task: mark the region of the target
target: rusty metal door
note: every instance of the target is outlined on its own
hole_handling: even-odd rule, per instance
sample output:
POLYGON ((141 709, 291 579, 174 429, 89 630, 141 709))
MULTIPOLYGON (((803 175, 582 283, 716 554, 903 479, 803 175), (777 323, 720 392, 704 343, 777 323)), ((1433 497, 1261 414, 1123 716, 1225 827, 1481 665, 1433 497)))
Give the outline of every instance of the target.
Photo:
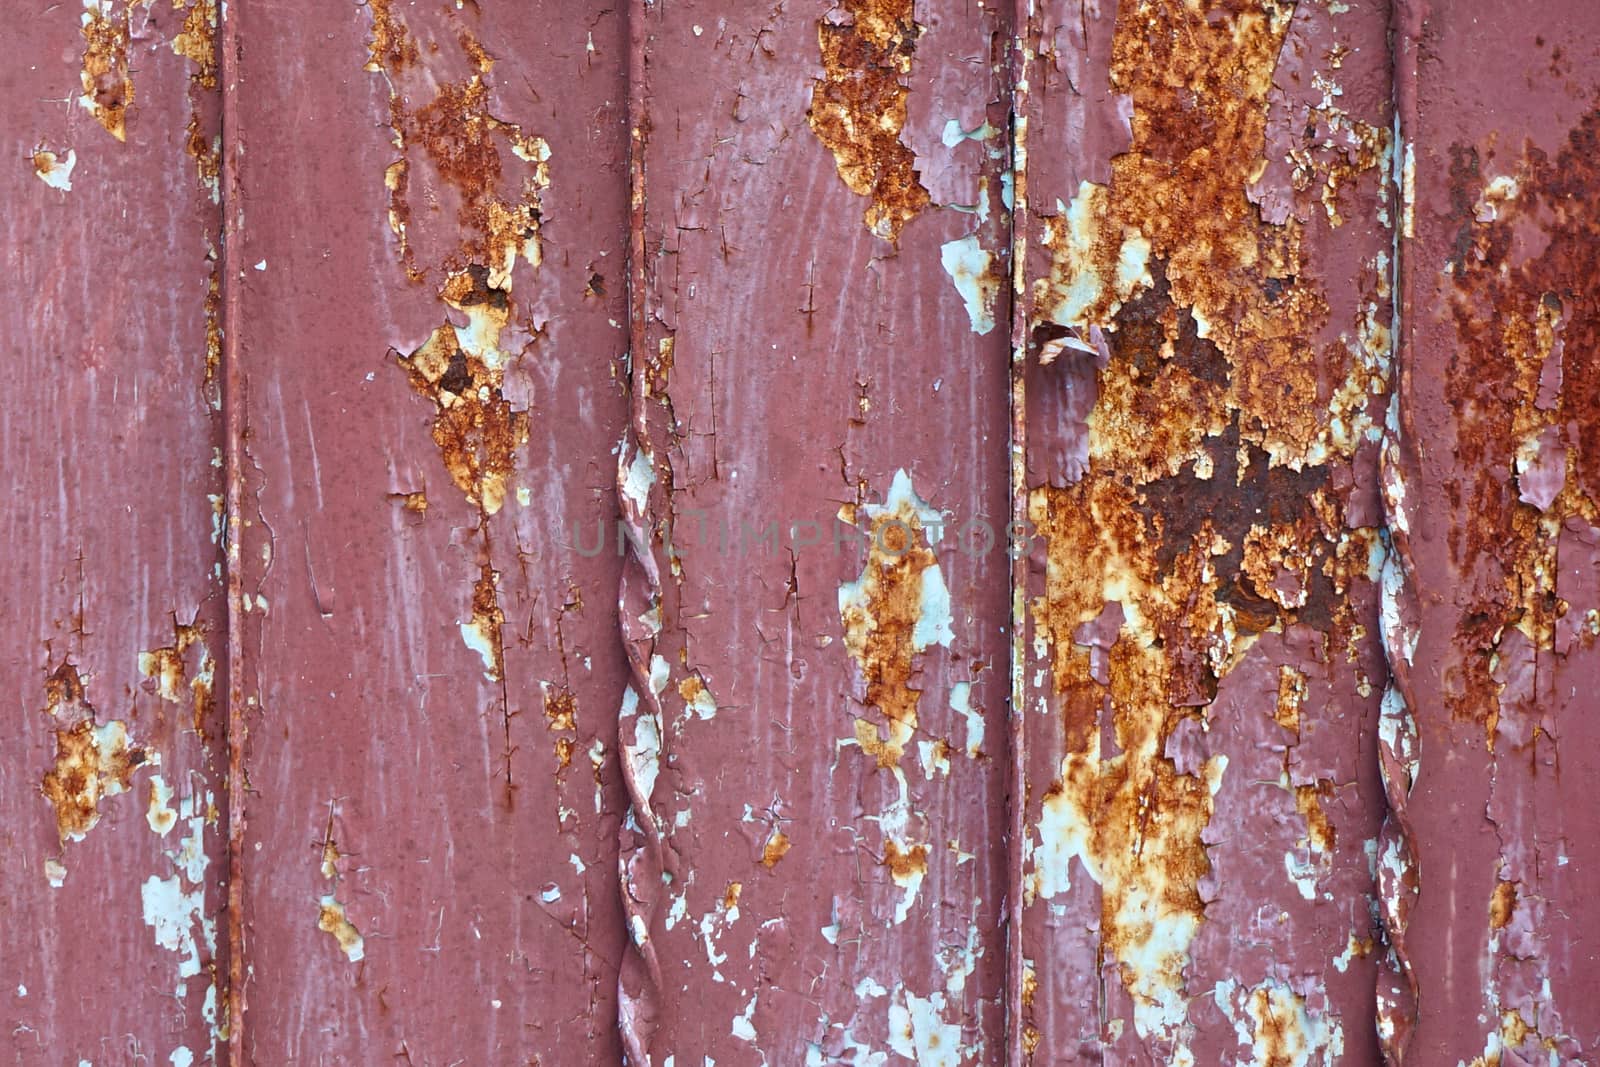
POLYGON ((0 781, 7 831, 0 983, 17 1064, 842 1064, 1586 1064, 1600 1045, 1592 803, 1600 778, 1592 705, 1600 618, 1600 342, 1596 77, 1600 12, 1587 5, 1335 0, 631 0, 626 5, 487 0, 86 0, 13 11, 4 56, 10 383, 3 662, 14 699, 0 781))

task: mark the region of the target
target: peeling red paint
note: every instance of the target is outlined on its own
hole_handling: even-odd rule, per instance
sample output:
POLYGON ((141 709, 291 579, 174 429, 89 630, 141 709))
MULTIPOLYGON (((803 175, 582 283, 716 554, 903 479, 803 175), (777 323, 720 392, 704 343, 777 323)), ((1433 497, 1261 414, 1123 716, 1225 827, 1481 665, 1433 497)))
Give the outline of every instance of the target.
POLYGON ((0 738, 18 757, 4 893, 19 917, 0 955, 20 978, 9 1031, 19 1062, 366 1062, 844 1064, 1581 1062, 1598 1046, 1588 934, 1593 732, 1584 713, 1600 638, 1600 498, 1594 192, 1600 113, 1582 60, 1599 43, 1585 7, 1269 0, 1058 5, 846 0, 826 5, 414 3, 223 5, 211 0, 91 0, 18 22, 5 187, 21 207, 7 246, 17 294, 0 334, 19 364, 3 443, 19 489, 0 575, 10 609, 0 660, 32 705, 0 738), (75 914, 138 937, 76 937, 75 914))

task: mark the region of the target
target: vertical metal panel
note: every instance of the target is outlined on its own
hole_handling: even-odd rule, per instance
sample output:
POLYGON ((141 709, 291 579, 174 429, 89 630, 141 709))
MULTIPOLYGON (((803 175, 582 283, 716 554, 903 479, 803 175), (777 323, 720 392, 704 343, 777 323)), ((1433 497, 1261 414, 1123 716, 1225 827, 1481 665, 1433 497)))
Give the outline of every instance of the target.
POLYGON ((0 657, 10 706, 0 730, 0 791, 7 855, 0 876, 5 915, 0 950, 8 1060, 19 1063, 200 1063, 216 1048, 226 965, 216 943, 223 892, 221 723, 212 697, 222 649, 221 484, 215 378, 215 267, 219 236, 213 165, 217 113, 209 5, 107 2, 39 7, 9 19, 0 89, 8 103, 2 116, 7 310, 0 323, 9 383, 0 432, 8 483, 0 558, 0 657))
POLYGON ((616 1063, 615 970, 623 939, 614 862, 621 798, 614 766, 615 711, 623 677, 613 609, 619 566, 614 552, 584 558, 572 544, 615 514, 613 472, 624 412, 617 370, 626 342, 623 12, 602 7, 410 4, 371 2, 361 8, 316 3, 238 8, 240 225, 232 260, 236 273, 245 488, 242 539, 247 800, 243 847, 246 1021, 239 1063, 616 1063))
POLYGON ((1373 872, 1382 802, 1373 745, 1387 673, 1378 636, 1377 581, 1386 552, 1377 489, 1378 444, 1389 388, 1390 121, 1385 6, 1266 3, 1218 7, 1166 2, 1040 6, 1024 26, 1019 155, 1025 152, 1022 277, 1027 515, 1036 532, 1027 573, 1020 715, 1026 782, 1021 1045, 1030 1062, 1330 1063, 1375 1061, 1373 872))
POLYGON ((1003 530, 1006 512, 1006 330, 997 299, 1006 267, 1005 76, 1009 29, 995 7, 968 3, 855 0, 839 4, 641 4, 635 135, 642 149, 643 294, 636 312, 635 431, 623 456, 622 504, 638 537, 622 607, 636 666, 620 726, 633 804, 622 850, 636 948, 623 970, 623 1027, 632 1063, 987 1063, 1002 1056, 1007 559, 972 520, 1003 530))
POLYGON ((1403 801, 1419 892, 1404 938, 1421 997, 1411 1063, 1584 1063, 1600 1038, 1594 990, 1600 983, 1590 874, 1598 858, 1592 827, 1597 763, 1592 709, 1600 613, 1596 456, 1597 255, 1594 57, 1600 32, 1590 5, 1563 3, 1534 6, 1406 4, 1401 8, 1404 189, 1402 415, 1389 467, 1393 524, 1406 566, 1394 603, 1396 663, 1415 725, 1414 790, 1403 801))

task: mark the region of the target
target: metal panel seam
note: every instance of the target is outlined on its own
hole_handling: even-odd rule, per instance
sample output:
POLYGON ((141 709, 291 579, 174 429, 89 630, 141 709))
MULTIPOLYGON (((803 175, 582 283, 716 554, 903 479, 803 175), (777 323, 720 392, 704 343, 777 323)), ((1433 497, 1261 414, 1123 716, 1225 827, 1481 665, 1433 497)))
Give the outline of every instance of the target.
POLYGON ((238 314, 242 294, 241 273, 235 264, 242 227, 238 146, 235 142, 239 111, 237 88, 239 64, 237 0, 220 5, 218 36, 222 104, 220 126, 220 208, 222 216, 222 241, 219 255, 222 295, 221 317, 226 529, 225 562, 226 580, 227 706, 226 723, 228 757, 226 817, 228 823, 227 874, 227 940, 229 957, 226 990, 227 1062, 235 1066, 244 1064, 244 953, 242 864, 245 790, 244 753, 245 746, 242 597, 243 573, 241 562, 244 438, 244 404, 238 314))
MULTIPOLYGON (((652 0, 632 0, 628 10, 629 58, 627 65, 630 193, 628 263, 628 384, 629 424, 623 447, 618 449, 617 501, 629 542, 618 594, 618 624, 631 682, 622 697, 624 705, 636 699, 647 706, 633 721, 663 722, 660 694, 651 683, 651 660, 662 623, 662 571, 654 553, 655 531, 650 502, 659 498, 658 457, 651 443, 648 411, 650 366, 645 357, 647 278, 644 175, 647 128, 645 72, 647 39, 645 16, 652 0), (647 464, 642 497, 633 483, 639 463, 647 464)), ((649 939, 663 875, 663 837, 650 804, 654 775, 644 782, 631 756, 640 746, 629 743, 619 718, 618 759, 630 803, 630 817, 618 827, 618 887, 632 949, 618 970, 618 1024, 626 1064, 649 1067, 661 986, 660 965, 649 939), (630 877, 635 860, 642 860, 642 877, 630 877), (641 884, 645 892, 642 900, 632 890, 641 884)), ((658 725, 656 731, 657 759, 664 736, 658 725)))
POLYGON ((1408 174, 1406 141, 1415 137, 1417 58, 1423 13, 1423 0, 1393 0, 1390 34, 1395 119, 1391 182, 1398 211, 1393 227, 1392 280, 1392 391, 1380 455, 1385 537, 1389 548, 1382 581, 1383 650, 1390 674, 1379 723, 1378 758, 1388 811, 1383 828, 1379 872, 1380 920, 1391 954, 1382 966, 1375 996, 1376 1024, 1387 1064, 1400 1066, 1417 1019, 1419 992, 1405 940, 1408 917, 1421 889, 1416 844, 1406 802, 1416 776, 1418 736, 1411 710, 1416 704, 1406 646, 1414 647, 1416 635, 1410 631, 1416 618, 1414 565, 1404 509, 1404 474, 1414 443, 1407 406, 1411 346, 1405 332, 1405 311, 1410 307, 1412 272, 1407 268, 1408 174))
MULTIPOLYGON (((1010 705, 1008 709, 1009 781, 1007 820, 1006 976, 1005 980, 1006 1062, 1011 1067, 1021 1067, 1025 1062, 1024 1043, 1023 872, 1026 826, 1025 689, 1027 554, 1013 549, 1010 564, 1010 705)), ((1011 103, 1009 128, 1012 181, 1012 208, 1009 220, 1012 264, 1009 292, 1011 362, 1009 515, 1013 531, 1024 529, 1027 518, 1026 413, 1027 303, 1025 298, 1027 225, 1017 223, 1027 218, 1026 143, 1029 63, 1025 32, 1030 24, 1032 0, 1013 0, 1009 70, 1011 103)))

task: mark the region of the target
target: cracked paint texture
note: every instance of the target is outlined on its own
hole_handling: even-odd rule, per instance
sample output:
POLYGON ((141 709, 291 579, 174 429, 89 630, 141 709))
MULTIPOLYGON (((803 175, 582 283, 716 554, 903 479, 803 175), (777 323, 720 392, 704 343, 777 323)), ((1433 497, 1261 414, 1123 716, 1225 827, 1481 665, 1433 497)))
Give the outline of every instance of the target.
POLYGON ((616 635, 617 547, 580 555, 617 512, 609 482, 624 421, 627 182, 613 164, 624 149, 625 12, 547 3, 432 5, 393 2, 347 7, 300 3, 282 11, 227 5, 240 44, 237 176, 245 209, 236 242, 235 336, 244 367, 241 542, 242 714, 247 730, 248 815, 241 859, 247 952, 243 1046, 259 1064, 313 1058, 540 1063, 620 1061, 615 989, 626 930, 616 889, 616 834, 626 806, 618 768, 617 707, 626 668, 616 635), (318 336, 328 358, 307 358, 307 337, 318 336))
POLYGON ((623 851, 660 865, 629 867, 625 891, 638 894, 636 1013, 623 1018, 632 1063, 994 1063, 1002 1030, 1004 856, 992 837, 1004 810, 1005 554, 960 549, 962 523, 1005 514, 1004 332, 979 333, 944 264, 944 246, 967 239, 992 257, 971 284, 1006 275, 1003 140, 977 132, 1004 128, 1007 19, 995 9, 853 2, 819 8, 682 4, 642 10, 643 83, 639 83, 643 239, 634 403, 642 418, 619 461, 622 508, 647 505, 629 554, 656 566, 660 603, 624 593, 623 633, 645 635, 624 727, 642 758, 641 724, 659 725, 659 764, 623 851), (630 477, 637 446, 653 477, 630 477))
POLYGON ((211 143, 219 131, 220 94, 191 77, 210 44, 197 39, 180 55, 188 4, 90 0, 15 12, 6 36, 6 107, 0 135, 12 160, 0 182, 11 216, 3 241, 9 297, 0 336, 16 376, 0 430, 9 490, 0 563, 0 675, 17 708, 0 726, 7 771, 0 774, 8 856, 0 881, 9 914, 0 946, 6 974, 6 1056, 17 1063, 159 1062, 187 1054, 199 1062, 221 1043, 228 960, 225 938, 222 811, 209 800, 223 791, 222 710, 211 697, 213 654, 226 629, 220 546, 212 540, 224 473, 213 462, 224 436, 207 394, 209 298, 216 281, 220 210, 189 158, 191 135, 211 143), (161 927, 152 929, 147 886, 181 876, 182 913, 159 908, 161 927), (179 813, 211 820, 198 836, 179 813), (182 853, 192 878, 175 870, 172 854, 182 853))
POLYGON ((22 711, 0 722, 11 863, 0 869, 11 1050, 18 1063, 410 1062, 855 1065, 1116 1062, 1279 1065, 1583 1063, 1595 1053, 1591 694, 1600 629, 1596 311, 1594 19, 1586 6, 1335 0, 1107 0, 1101 3, 414 3, 223 5, 211 0, 83 0, 14 20, 6 117, 12 296, 0 333, 15 370, 0 439, 15 486, 0 569, 0 662, 22 711), (1028 527, 1013 559, 1004 518, 1028 527))
POLYGON ((1596 853, 1588 819, 1596 780, 1595 737, 1587 712, 1596 674, 1597 556, 1600 534, 1595 345, 1600 335, 1592 294, 1597 273, 1594 150, 1599 127, 1593 73, 1574 61, 1600 41, 1587 9, 1555 4, 1535 12, 1485 11, 1475 21, 1436 4, 1407 6, 1410 46, 1401 118, 1413 215, 1402 245, 1401 387, 1389 481, 1404 565, 1395 602, 1405 668, 1396 672, 1415 724, 1411 786, 1403 811, 1421 877, 1405 935, 1419 999, 1406 1062, 1487 1065, 1587 1061, 1600 1045, 1591 991, 1600 977, 1587 945, 1596 853), (1489 88, 1496 83, 1520 86, 1509 99, 1489 88))
POLYGON ((1383 78, 1384 19, 1376 11, 1333 13, 1325 4, 1245 3, 1218 10, 1131 0, 1077 20, 1041 12, 1024 31, 1024 77, 1040 89, 1027 110, 1024 303, 1026 514, 1033 529, 1020 657, 1025 783, 1020 1011, 1013 1049, 1036 1064, 1092 1053, 1177 1063, 1244 1062, 1334 1063, 1342 1054, 1373 1057, 1371 960, 1334 967, 1349 938, 1374 939, 1372 841, 1381 811, 1374 767, 1344 740, 1374 728, 1387 673, 1377 632, 1377 580, 1386 551, 1376 494, 1377 444, 1390 385, 1386 110, 1348 111, 1336 91, 1339 80, 1383 78))

